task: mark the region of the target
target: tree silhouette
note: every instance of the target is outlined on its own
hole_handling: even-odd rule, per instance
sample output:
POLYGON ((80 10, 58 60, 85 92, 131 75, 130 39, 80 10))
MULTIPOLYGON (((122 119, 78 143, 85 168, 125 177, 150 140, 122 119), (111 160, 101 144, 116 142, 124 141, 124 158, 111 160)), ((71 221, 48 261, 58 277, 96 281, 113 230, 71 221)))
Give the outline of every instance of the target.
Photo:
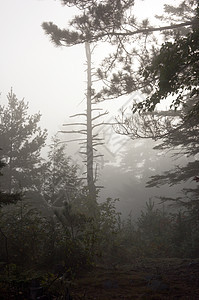
POLYGON ((42 167, 40 152, 45 143, 46 137, 46 130, 42 131, 38 124, 41 116, 39 113, 34 115, 28 115, 28 105, 22 100, 18 100, 12 90, 7 96, 8 100, 8 106, 0 106, 0 144, 2 148, 1 155, 3 161, 6 165, 2 172, 3 174, 1 186, 4 191, 9 193, 21 190, 39 189, 40 181, 38 174, 42 167))

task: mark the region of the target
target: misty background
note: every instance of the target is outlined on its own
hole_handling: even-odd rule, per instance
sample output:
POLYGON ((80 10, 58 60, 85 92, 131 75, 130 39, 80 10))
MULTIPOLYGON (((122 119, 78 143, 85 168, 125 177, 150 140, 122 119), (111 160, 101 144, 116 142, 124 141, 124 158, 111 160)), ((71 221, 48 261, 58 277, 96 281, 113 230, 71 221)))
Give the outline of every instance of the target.
MULTIPOLYGON (((69 141, 73 136, 57 133, 64 128, 61 124, 71 122, 69 116, 85 110, 85 97, 86 77, 85 52, 83 44, 72 47, 55 47, 44 34, 40 24, 45 21, 52 21, 61 27, 66 27, 67 23, 76 12, 73 8, 69 9, 61 5, 59 1, 49 0, 0 0, 0 32, 1 36, 0 59, 0 98, 1 104, 6 104, 6 96, 11 87, 19 99, 24 98, 29 104, 29 113, 35 113, 40 111, 42 115, 41 122, 41 127, 48 130, 47 146, 43 152, 44 158, 52 138, 56 133, 62 141, 69 141)), ((176 161, 171 156, 171 152, 152 150, 155 142, 151 140, 131 140, 127 137, 122 137, 116 134, 111 126, 104 126, 100 130, 105 142, 99 149, 99 153, 105 155, 97 161, 98 169, 98 184, 105 186, 100 192, 100 202, 107 197, 119 198, 120 200, 117 204, 118 209, 126 216, 130 212, 137 216, 151 196, 156 203, 160 202, 156 196, 175 196, 179 194, 181 189, 192 184, 191 182, 183 183, 174 187, 166 185, 160 187, 146 188, 145 186, 150 177, 155 174, 160 174, 178 164, 183 164, 187 162, 187 157, 182 157, 176 161)), ((105 121, 113 122, 122 107, 129 108, 132 104, 131 97, 123 97, 102 103, 98 106, 110 112, 105 121)), ((164 1, 157 1, 156 6, 152 6, 153 1, 135 3, 134 11, 142 18, 151 10, 151 17, 162 12, 164 1)), ((71 155, 73 160, 80 165, 79 174, 85 172, 82 163, 82 156, 79 152, 79 144, 75 143, 67 143, 67 155, 71 155)), ((95 66, 110 52, 110 46, 96 47, 93 60, 95 66)), ((139 94, 135 96, 141 99, 142 95, 139 94)))

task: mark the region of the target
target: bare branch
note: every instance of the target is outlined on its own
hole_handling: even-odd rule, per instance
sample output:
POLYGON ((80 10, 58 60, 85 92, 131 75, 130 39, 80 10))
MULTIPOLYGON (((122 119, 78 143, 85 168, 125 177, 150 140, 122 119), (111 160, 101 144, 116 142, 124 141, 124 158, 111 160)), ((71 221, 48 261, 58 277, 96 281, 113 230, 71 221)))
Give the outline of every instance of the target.
POLYGON ((105 155, 100 154, 98 155, 96 155, 92 156, 96 158, 97 157, 101 157, 105 155))
POLYGON ((104 144, 104 143, 94 143, 93 146, 105 145, 104 144))
POLYGON ((99 135, 98 132, 97 134, 95 134, 91 137, 94 139, 99 135))
POLYGON ((87 143, 86 139, 81 139, 85 141, 78 144, 82 145, 87 143))
POLYGON ((77 130, 73 130, 69 131, 58 131, 61 133, 73 133, 86 134, 87 133, 86 130, 82 130, 76 131, 77 130))
POLYGON ((93 121, 99 118, 100 117, 108 114, 108 111, 107 111, 103 113, 98 115, 98 116, 92 118, 92 122, 93 121))
POLYGON ((75 125, 73 126, 78 125, 86 126, 86 124, 84 123, 68 123, 66 124, 61 125, 64 126, 68 126, 75 125))
POLYGON ((87 114, 85 113, 78 113, 80 114, 71 115, 70 118, 78 116, 87 116, 87 114))
POLYGON ((102 108, 96 108, 92 109, 92 111, 96 111, 103 110, 102 108))
MULTIPOLYGON (((76 139, 63 141, 58 142, 57 144, 65 143, 74 142, 84 140, 86 139, 83 139, 79 138, 81 139, 76 139)), ((81 143, 80 142, 80 144, 81 144, 81 143)))
POLYGON ((97 124, 93 125, 92 129, 93 128, 94 129, 96 127, 104 125, 118 125, 117 121, 116 123, 112 123, 106 122, 108 123, 105 122, 104 122, 97 124))
MULTIPOLYGON (((159 31, 169 30, 172 29, 189 26, 193 25, 194 21, 188 21, 186 22, 177 24, 167 25, 169 26, 157 27, 151 27, 143 29, 139 29, 134 31, 129 31, 129 30, 125 32, 118 32, 112 31, 114 32, 109 32, 109 36, 114 36, 118 37, 123 36, 131 36, 142 33, 145 34, 154 32, 159 31)), ((103 34, 99 34, 95 36, 92 36, 94 37, 90 40, 98 40, 108 35, 106 34, 108 33, 101 33, 103 34)))
POLYGON ((102 138, 93 138, 93 141, 101 141, 105 139, 102 138))

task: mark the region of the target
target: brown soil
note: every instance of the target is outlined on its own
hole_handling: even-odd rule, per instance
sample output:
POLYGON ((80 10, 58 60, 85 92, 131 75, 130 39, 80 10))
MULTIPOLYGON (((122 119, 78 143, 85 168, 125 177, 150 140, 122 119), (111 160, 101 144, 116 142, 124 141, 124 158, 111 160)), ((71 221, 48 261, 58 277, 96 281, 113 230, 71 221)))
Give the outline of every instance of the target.
POLYGON ((81 275, 79 278, 74 281, 70 288, 70 293, 73 300, 78 300, 83 299, 102 300, 121 299, 125 300, 132 299, 186 299, 199 299, 199 259, 145 259, 135 261, 130 265, 116 266, 107 268, 103 266, 99 266, 94 268, 90 271, 81 275))

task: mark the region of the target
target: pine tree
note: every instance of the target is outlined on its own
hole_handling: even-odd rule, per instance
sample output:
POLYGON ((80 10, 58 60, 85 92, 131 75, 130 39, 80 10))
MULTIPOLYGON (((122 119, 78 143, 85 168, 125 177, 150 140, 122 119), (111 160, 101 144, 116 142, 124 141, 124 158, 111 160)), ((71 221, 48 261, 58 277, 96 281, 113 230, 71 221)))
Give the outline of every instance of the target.
POLYGON ((38 189, 40 183, 40 179, 37 173, 41 170, 42 164, 40 153, 42 148, 45 144, 47 134, 45 129, 42 131, 38 124, 40 120, 41 116, 39 113, 32 115, 28 115, 28 104, 23 101, 25 100, 18 100, 12 90, 7 96, 8 102, 8 106, 0 106, 0 143, 2 150, 1 156, 3 161, 6 165, 2 171, 3 175, 1 184, 2 190, 9 193, 19 191, 34 190, 38 189))

